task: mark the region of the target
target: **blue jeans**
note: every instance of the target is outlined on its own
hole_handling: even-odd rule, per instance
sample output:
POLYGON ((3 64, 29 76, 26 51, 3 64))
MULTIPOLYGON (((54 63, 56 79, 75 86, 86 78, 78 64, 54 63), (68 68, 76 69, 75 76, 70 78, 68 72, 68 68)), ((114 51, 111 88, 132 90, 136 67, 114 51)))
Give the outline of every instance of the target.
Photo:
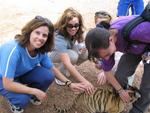
POLYGON ((117 16, 128 16, 129 14, 129 10, 131 7, 132 15, 137 15, 141 14, 144 9, 144 4, 143 0, 120 0, 118 4, 118 12, 117 16))
MULTIPOLYGON (((30 87, 39 89, 45 92, 48 88, 51 83, 52 83, 54 79, 54 75, 50 70, 43 67, 37 66, 37 67, 23 75, 19 77, 15 78, 15 80, 13 81, 28 85, 30 87)), ((8 91, 3 88, 2 79, 0 79, 0 94, 6 98, 10 103, 16 106, 18 106, 22 108, 25 108, 27 106, 32 95, 26 94, 17 93, 9 91, 8 91)))

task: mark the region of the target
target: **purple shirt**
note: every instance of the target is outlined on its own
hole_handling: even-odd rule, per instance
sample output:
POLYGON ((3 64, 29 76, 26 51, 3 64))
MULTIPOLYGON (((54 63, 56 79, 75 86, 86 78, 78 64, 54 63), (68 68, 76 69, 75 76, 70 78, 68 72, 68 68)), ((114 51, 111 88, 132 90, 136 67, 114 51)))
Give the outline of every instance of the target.
MULTIPOLYGON (((116 45, 117 51, 119 51, 125 53, 131 53, 136 55, 140 55, 144 52, 145 48, 146 45, 144 44, 137 44, 139 45, 132 44, 128 47, 127 45, 127 43, 123 38, 121 34, 122 30, 123 27, 131 20, 137 16, 127 16, 125 17, 121 17, 115 21, 111 24, 111 29, 117 29, 118 31, 117 37, 117 41, 115 45, 116 45), (128 48, 127 50, 127 46, 128 48)), ((146 42, 150 43, 150 22, 144 22, 142 23, 141 23, 132 30, 130 35, 130 39, 133 40, 137 40, 142 42, 146 42)), ((110 71, 114 65, 115 64, 114 55, 112 55, 109 60, 103 60, 102 66, 104 71, 110 71)))

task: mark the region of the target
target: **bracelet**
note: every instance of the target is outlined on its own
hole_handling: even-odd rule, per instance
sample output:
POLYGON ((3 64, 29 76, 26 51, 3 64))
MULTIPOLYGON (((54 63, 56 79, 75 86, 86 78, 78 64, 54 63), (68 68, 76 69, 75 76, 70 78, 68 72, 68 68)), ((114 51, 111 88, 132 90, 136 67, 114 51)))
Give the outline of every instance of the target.
POLYGON ((65 82, 65 85, 69 87, 71 85, 72 81, 68 80, 65 82))
POLYGON ((119 93, 124 89, 121 88, 116 91, 119 93))

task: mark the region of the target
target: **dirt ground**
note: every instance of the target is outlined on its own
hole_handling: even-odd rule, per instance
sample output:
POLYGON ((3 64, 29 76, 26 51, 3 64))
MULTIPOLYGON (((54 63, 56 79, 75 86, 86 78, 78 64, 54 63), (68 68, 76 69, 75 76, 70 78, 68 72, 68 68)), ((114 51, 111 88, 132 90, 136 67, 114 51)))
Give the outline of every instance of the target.
MULTIPOLYGON (((55 113, 55 111, 53 105, 55 104, 60 107, 62 108, 66 108, 72 105, 73 100, 76 96, 77 95, 72 92, 71 92, 69 88, 64 86, 59 86, 54 82, 50 87, 47 92, 48 94, 48 99, 42 103, 43 104, 39 106, 35 106, 31 104, 26 108, 25 113, 55 113)), ((76 67, 82 75, 94 84, 94 86, 98 86, 96 84, 96 77, 95 75, 99 72, 91 62, 87 61, 81 64, 82 65, 76 66, 76 67)), ((133 84, 135 85, 133 86, 137 86, 139 87, 141 76, 141 75, 143 72, 143 66, 141 65, 139 65, 136 71, 136 77, 133 84)), ((0 113, 10 113, 9 107, 5 99, 1 97, 0 98, 0 113)), ((123 113, 127 113, 127 112, 131 107, 131 105, 128 105, 123 113)), ((150 113, 150 107, 149 110, 145 113, 150 113)), ((79 113, 83 113, 82 111, 79 113)), ((71 77, 70 79, 72 79, 71 77)), ((71 113, 73 113, 72 111, 71 113)))
MULTIPOLYGON (((0 16, 1 14, 0 23, 0 45, 5 42, 13 38, 16 33, 19 33, 24 24, 37 15, 41 15, 50 18, 53 23, 55 23, 58 18, 67 7, 73 7, 79 11, 83 16, 84 22, 86 29, 87 30, 92 27, 94 26, 94 20, 93 16, 95 11, 104 10, 108 11, 111 15, 115 18, 117 10, 117 6, 118 0, 65 0, 34 0, 14 0, 12 1, 8 0, 2 1, 4 0, 0 0, 1 7, 0 8, 0 16)), ((71 105, 73 100, 76 95, 71 92, 67 87, 55 85, 55 81, 50 87, 48 91, 47 90, 48 95, 48 99, 41 104, 43 105, 38 106, 34 106, 30 104, 25 111, 25 113, 55 113, 53 107, 54 104, 63 108, 66 108, 71 105)), ((90 81, 94 84, 96 83, 96 76, 95 76, 99 71, 95 68, 93 64, 88 61, 87 61, 80 65, 81 66, 76 66, 80 73, 84 76, 90 81)), ((10 113, 9 107, 8 104, 5 99, 1 96, 0 97, 0 113, 10 113)), ((143 70, 143 66, 139 65, 138 69, 136 71, 136 76, 134 81, 134 85, 139 86, 141 77, 143 70)), ((131 106, 130 105, 125 109, 125 113, 128 111, 131 106)), ((150 107, 149 110, 145 113, 150 113, 150 107)), ((145 0, 145 4, 147 1, 149 0, 145 0)))

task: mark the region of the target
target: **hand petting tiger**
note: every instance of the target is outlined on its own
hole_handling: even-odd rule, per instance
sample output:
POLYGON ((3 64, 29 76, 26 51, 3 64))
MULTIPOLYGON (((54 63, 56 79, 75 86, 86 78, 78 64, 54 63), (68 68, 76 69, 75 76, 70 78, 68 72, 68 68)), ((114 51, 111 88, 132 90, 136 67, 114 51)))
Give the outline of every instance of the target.
MULTIPOLYGON (((78 94, 74 101, 73 102, 72 106, 66 109, 61 109, 56 107, 56 105, 54 105, 54 108, 57 113, 95 113, 100 112, 115 113, 119 113, 123 111, 125 106, 125 104, 121 99, 119 95, 113 87, 109 85, 104 85, 104 86, 97 88, 97 90, 91 95, 87 95, 86 93, 82 93, 78 94), (81 112, 78 112, 79 111, 81 112)), ((139 98, 140 96, 140 94, 138 89, 134 87, 129 87, 129 94, 132 100, 130 101, 132 102, 139 98)))

